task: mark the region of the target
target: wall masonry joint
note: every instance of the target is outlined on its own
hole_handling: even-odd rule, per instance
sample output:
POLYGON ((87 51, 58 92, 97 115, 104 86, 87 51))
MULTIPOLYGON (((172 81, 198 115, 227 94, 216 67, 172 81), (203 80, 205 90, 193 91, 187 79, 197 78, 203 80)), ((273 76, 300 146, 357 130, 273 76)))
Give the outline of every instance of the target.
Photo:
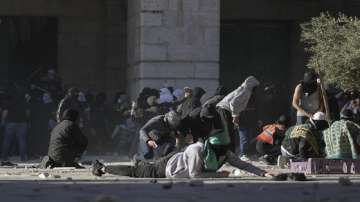
POLYGON ((164 12, 161 10, 141 10, 141 13, 150 13, 157 14, 161 14, 164 12))

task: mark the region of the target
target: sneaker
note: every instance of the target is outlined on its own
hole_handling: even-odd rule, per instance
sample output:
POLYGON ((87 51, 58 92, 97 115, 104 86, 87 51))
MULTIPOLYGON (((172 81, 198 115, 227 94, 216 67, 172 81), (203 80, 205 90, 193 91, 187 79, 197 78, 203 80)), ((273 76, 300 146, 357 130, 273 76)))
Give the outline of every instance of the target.
POLYGON ((106 173, 102 171, 102 168, 106 167, 104 166, 105 165, 101 163, 97 160, 96 159, 94 165, 93 163, 92 173, 93 175, 98 176, 102 176, 102 175, 106 173))
POLYGON ((41 161, 39 165, 38 164, 38 168, 43 169, 51 168, 53 164, 53 163, 52 159, 48 156, 44 156, 41 161))
POLYGON ((288 157, 280 155, 281 156, 278 156, 277 162, 277 166, 280 168, 289 168, 290 166, 290 159, 288 157))
POLYGON ((275 159, 274 158, 274 157, 267 155, 265 155, 260 157, 259 156, 258 160, 263 163, 267 165, 275 165, 276 163, 275 159))
POLYGON ((243 161, 250 161, 250 159, 245 155, 243 155, 239 158, 243 161))

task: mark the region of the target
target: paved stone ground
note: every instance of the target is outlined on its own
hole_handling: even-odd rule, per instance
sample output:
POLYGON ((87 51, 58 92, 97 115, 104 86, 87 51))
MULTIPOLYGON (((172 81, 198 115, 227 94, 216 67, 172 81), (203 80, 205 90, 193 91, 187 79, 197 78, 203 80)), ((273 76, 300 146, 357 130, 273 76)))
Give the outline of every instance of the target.
MULTIPOLYGON (((353 175, 349 176, 337 175, 308 176, 309 181, 305 182, 276 182, 260 177, 255 177, 245 173, 225 179, 199 179, 195 180, 179 179, 175 180, 165 179, 136 179, 118 176, 108 175, 101 177, 92 176, 90 166, 82 170, 77 170, 69 168, 63 169, 43 170, 30 168, 39 161, 34 161, 24 164, 20 163, 18 168, 0 168, 0 202, 16 201, 63 202, 107 202, 158 201, 156 202, 169 201, 175 202, 220 201, 274 201, 311 202, 315 201, 326 202, 338 201, 340 202, 359 201, 360 193, 360 175, 353 175), (343 182, 339 182, 339 177, 344 177, 350 179, 343 182), (50 175, 46 178, 40 178, 39 175, 46 173, 50 175)), ((110 164, 129 164, 130 162, 123 158, 115 157, 88 157, 84 160, 102 159, 105 162, 113 162, 110 164)), ((255 163, 259 166, 269 169, 275 169, 258 163, 255 163)), ((223 169, 234 170, 230 166, 223 169)))

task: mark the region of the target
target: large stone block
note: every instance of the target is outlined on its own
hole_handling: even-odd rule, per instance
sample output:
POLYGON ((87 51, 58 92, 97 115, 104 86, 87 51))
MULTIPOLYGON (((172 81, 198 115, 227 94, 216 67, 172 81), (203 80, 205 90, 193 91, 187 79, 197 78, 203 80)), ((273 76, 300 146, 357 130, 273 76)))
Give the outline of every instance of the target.
POLYGON ((168 49, 168 59, 171 61, 193 61, 194 57, 196 54, 195 52, 200 51, 202 50, 197 50, 191 45, 186 45, 183 43, 173 42, 169 44, 168 49))
POLYGON ((222 0, 200 0, 200 10, 203 11, 219 11, 220 9, 220 1, 222 0))
POLYGON ((197 19, 199 19, 199 23, 204 26, 220 26, 220 12, 216 12, 209 11, 205 12, 199 12, 195 14, 197 19))
POLYGON ((182 10, 187 11, 198 11, 200 6, 200 0, 182 0, 182 10))
POLYGON ((195 78, 203 78, 214 79, 218 79, 219 77, 219 64, 217 63, 196 63, 195 66, 195 78))
POLYGON ((164 62, 166 63, 142 63, 139 67, 139 74, 140 78, 155 78, 164 79, 169 78, 173 79, 180 78, 194 78, 194 73, 195 67, 193 63, 180 63, 176 62, 172 63, 164 62))
POLYGON ((220 43, 220 28, 218 27, 207 27, 209 28, 205 28, 204 35, 205 35, 204 38, 206 39, 204 39, 206 44, 213 45, 218 45, 219 47, 220 43))
POLYGON ((161 26, 162 24, 162 13, 160 12, 141 12, 140 17, 141 18, 140 23, 141 26, 161 26))
POLYGON ((169 31, 167 28, 163 27, 149 27, 145 26, 147 27, 142 27, 141 36, 141 43, 145 43, 156 44, 163 43, 167 42, 169 31))
POLYGON ((165 61, 167 58, 167 45, 159 44, 156 45, 152 44, 142 44, 140 48, 141 50, 141 57, 140 59, 144 61, 165 61))
POLYGON ((196 61, 205 61, 218 62, 219 60, 219 46, 217 45, 209 45, 205 44, 205 45, 197 47, 196 48, 197 51, 194 51, 193 54, 193 59, 196 61))
POLYGON ((182 8, 182 0, 168 0, 169 2, 169 10, 180 10, 178 9, 182 8))
POLYGON ((169 0, 142 0, 141 3, 141 9, 143 10, 147 10, 147 11, 151 10, 156 11, 161 11, 167 9, 169 4, 169 0))

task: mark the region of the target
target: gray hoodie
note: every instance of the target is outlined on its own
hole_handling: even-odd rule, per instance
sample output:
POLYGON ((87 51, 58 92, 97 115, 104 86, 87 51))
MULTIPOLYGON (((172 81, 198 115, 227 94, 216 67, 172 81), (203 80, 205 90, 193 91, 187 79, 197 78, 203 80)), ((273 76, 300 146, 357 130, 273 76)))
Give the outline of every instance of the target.
POLYGON ((231 112, 233 117, 237 117, 246 107, 251 96, 252 92, 253 89, 261 83, 253 76, 249 76, 242 84, 242 85, 223 98, 216 106, 219 108, 227 110, 231 112))
MULTIPOLYGON (((192 144, 187 147, 184 152, 178 153, 171 157, 167 163, 166 170, 166 177, 169 178, 218 178, 223 176, 216 172, 204 172, 204 159, 203 161, 204 144, 200 142, 196 143, 192 144)), ((259 176, 263 176, 266 172, 260 168, 256 167, 251 164, 240 160, 235 154, 229 151, 225 155, 220 157, 219 160, 224 163, 227 162, 232 166, 241 169, 259 176)))

